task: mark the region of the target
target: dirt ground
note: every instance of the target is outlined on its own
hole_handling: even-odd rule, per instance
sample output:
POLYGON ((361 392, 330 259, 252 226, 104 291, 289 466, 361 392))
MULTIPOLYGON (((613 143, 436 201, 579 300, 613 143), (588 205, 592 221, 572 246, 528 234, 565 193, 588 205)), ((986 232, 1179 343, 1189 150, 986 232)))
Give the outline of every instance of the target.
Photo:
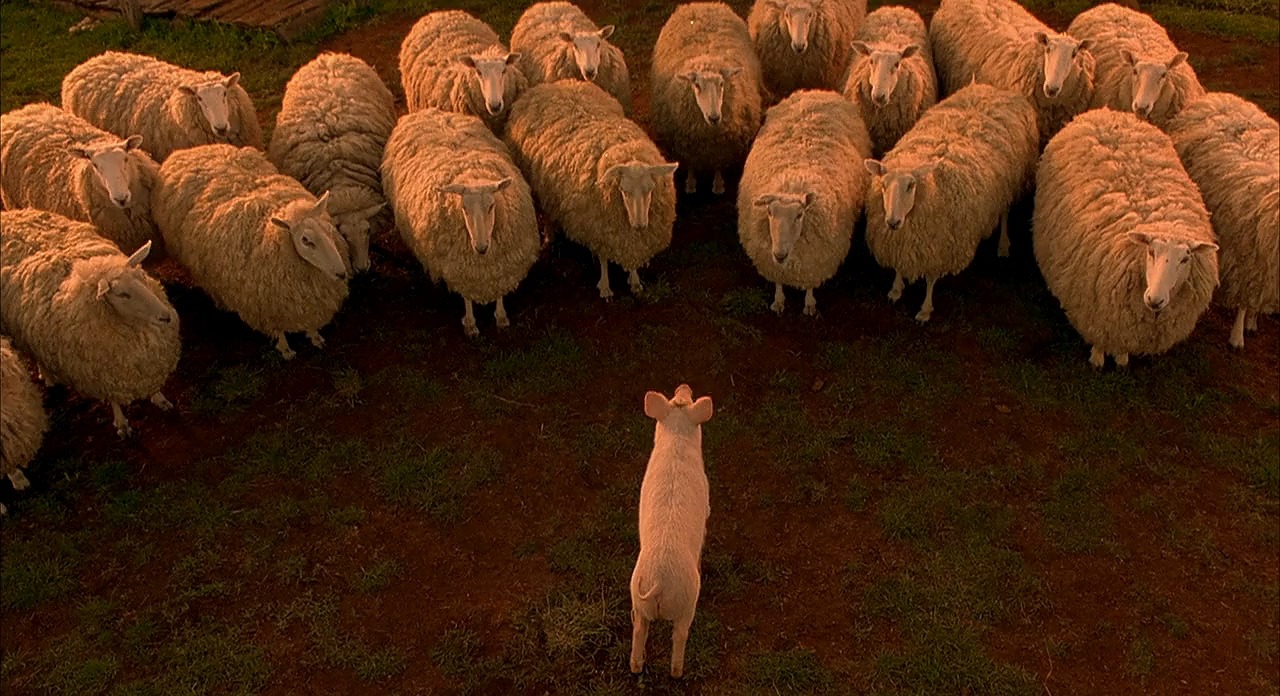
MULTIPOLYGON (((184 620, 237 619, 274 668, 261 693, 460 693, 576 693, 580 684, 446 673, 435 653, 447 631, 465 629, 479 636, 470 670, 500 659, 524 629, 515 617, 569 588, 601 592, 616 643, 628 645, 626 579, 636 547, 595 520, 631 519, 653 428, 640 411, 644 391, 688 382, 717 400, 717 416, 705 427, 712 500, 702 612, 715 618, 718 663, 679 687, 652 676, 630 679, 615 647, 571 657, 604 666, 594 692, 815 693, 822 681, 761 682, 753 656, 802 648, 813 652, 841 689, 857 693, 1042 693, 1276 694, 1277 561, 1275 499, 1250 493, 1230 454, 1214 459, 1202 438, 1225 442, 1272 441, 1280 427, 1280 325, 1267 316, 1242 353, 1228 350, 1229 313, 1214 307, 1178 355, 1136 360, 1130 376, 1094 375, 1085 364, 1087 352, 1038 281, 1022 204, 1012 260, 997 260, 989 242, 966 274, 940 283, 934 322, 921 328, 911 318, 923 291, 913 286, 895 307, 882 299, 893 275, 877 267, 859 242, 836 280, 818 292, 821 319, 802 318, 797 293, 781 318, 764 311, 766 287, 737 248, 733 188, 728 196, 682 198, 673 246, 642 273, 656 299, 599 301, 590 256, 567 242, 555 243, 507 304, 514 328, 496 333, 490 310, 480 310, 481 340, 462 337, 460 303, 386 243, 374 252, 375 276, 359 278, 321 353, 307 346, 292 365, 274 360, 268 343, 161 267, 183 322, 184 354, 168 392, 178 413, 131 408, 137 441, 117 443, 106 407, 54 391, 54 427, 41 461, 123 462, 128 475, 110 493, 197 484, 216 492, 237 478, 237 455, 258 434, 284 428, 286 440, 375 442, 397 433, 424 447, 484 449, 497 460, 497 479, 470 492, 463 513, 447 521, 378 495, 378 451, 353 451, 337 475, 313 479, 289 469, 258 474, 226 501, 231 521, 206 537, 181 528, 121 541, 150 549, 142 564, 123 561, 118 545, 82 551, 75 597, 107 597, 124 618, 170 601, 178 564, 206 544, 219 558, 204 581, 238 583, 236 593, 184 601, 184 620), (911 620, 878 604, 888 578, 908 578, 922 588, 912 611, 957 617, 956 631, 975 631, 988 660, 1032 675, 1030 691, 984 675, 959 684, 888 664, 885 654, 922 652, 911 620), (373 684, 349 668, 310 660, 317 636, 270 613, 304 595, 335 588, 340 628, 404 653, 403 670, 373 684), (1088 483, 1105 525, 1092 549, 1063 548, 1045 505, 1065 476, 1081 468, 1104 471, 1102 483, 1088 483), (258 517, 237 524, 237 511, 320 496, 328 509, 362 508, 361 522, 336 529, 315 509, 284 525, 258 517), (1016 557, 1017 570, 971 579, 953 599, 945 591, 952 549, 1016 557), (924 536, 892 532, 886 512, 941 481, 966 481, 963 510, 937 499, 913 508, 924 536), (212 381, 236 365, 260 374, 261 388, 235 408, 199 410, 212 381), (270 558, 305 557, 309 581, 235 572, 260 560, 251 550, 267 538, 270 558), (347 591, 343 580, 390 556, 400 570, 376 595, 347 591), (565 543, 618 551, 617 568, 585 570, 565 543), (340 369, 360 375, 359 395, 345 402, 334 375, 340 369), (930 442, 939 466, 918 468, 909 438, 930 442), (995 526, 999 543, 965 546, 954 539, 995 526), (865 439, 891 430, 893 454, 867 453, 865 439), (1186 397, 1186 408, 1143 401, 1167 393, 1186 397), (1033 591, 1008 586, 1030 577, 1033 591), (868 492, 859 505, 852 481, 868 492)), ((62 532, 110 528, 111 498, 79 479, 54 518, 20 511, 49 487, 35 466, 35 495, 3 498, 19 511, 0 531, 6 543, 34 538, 51 518, 62 532)), ((1280 62, 1275 46, 1259 46, 1263 60, 1218 67, 1198 63, 1239 48, 1242 42, 1174 30, 1208 88, 1238 91, 1276 83, 1280 62)), ((5 609, 0 646, 7 655, 39 655, 84 623, 76 602, 49 602, 32 609, 5 609)), ((383 21, 334 38, 321 48, 359 55, 397 85, 396 52, 413 19, 383 21)), ((647 112, 648 55, 620 26, 617 40, 628 53, 641 123, 647 112)), ((38 693, 35 659, 4 670, 9 693, 38 693)), ((666 631, 650 636, 650 672, 667 666, 666 631)), ((152 669, 142 660, 124 662, 115 684, 152 669)), ((583 4, 593 16, 610 16, 609 2, 583 4)))

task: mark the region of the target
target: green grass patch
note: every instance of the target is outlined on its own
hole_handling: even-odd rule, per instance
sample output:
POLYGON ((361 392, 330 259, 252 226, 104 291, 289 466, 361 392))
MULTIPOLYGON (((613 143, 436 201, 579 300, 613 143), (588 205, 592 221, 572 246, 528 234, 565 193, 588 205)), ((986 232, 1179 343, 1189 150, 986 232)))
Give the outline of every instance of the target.
POLYGON ((549 398, 552 394, 568 389, 576 384, 576 378, 582 375, 583 350, 578 340, 565 331, 551 328, 526 349, 501 349, 488 344, 482 371, 484 386, 480 388, 480 394, 503 394, 513 398, 526 397, 535 394, 542 398, 549 398))
POLYGON ((910 636, 905 650, 886 651, 876 658, 874 673, 879 693, 898 695, 933 694, 968 694, 990 696, 1033 696, 1042 692, 1034 675, 1019 667, 997 663, 987 656, 973 628, 953 622, 940 622, 910 636))
POLYGON ((373 647, 361 638, 341 629, 337 594, 316 595, 308 590, 274 614, 277 627, 283 630, 295 624, 301 625, 307 633, 311 645, 304 660, 311 664, 348 669, 360 680, 366 682, 378 682, 387 680, 401 673, 407 665, 407 656, 396 646, 373 647))
POLYGON ((796 648, 785 651, 770 651, 758 653, 752 656, 745 666, 745 676, 748 684, 767 693, 780 694, 819 694, 832 692, 835 684, 835 677, 821 662, 814 651, 804 648, 796 648))
POLYGON ((35 534, 29 538, 7 542, 0 563, 0 605, 5 609, 28 609, 42 603, 65 596, 79 586, 77 575, 81 555, 72 535, 44 532, 35 534))
POLYGON ((402 566, 394 559, 379 559, 366 568, 361 568, 351 582, 353 589, 364 594, 375 594, 388 588, 396 578, 402 574, 403 570, 402 566))
POLYGON ((1043 502, 1041 509, 1047 535, 1052 543, 1061 550, 1072 553, 1086 553, 1098 549, 1110 535, 1112 528, 1111 516, 1102 497, 1107 477, 1094 467, 1086 464, 1076 464, 1067 469, 1052 485, 1048 499, 1043 502))
POLYGON ((1202 9, 1162 4, 1143 6, 1143 10, 1165 27, 1185 29, 1202 33, 1234 38, 1243 38, 1273 45, 1280 44, 1280 23, 1273 8, 1269 15, 1245 14, 1219 9, 1202 9))
POLYGON ((725 316, 735 319, 741 319, 758 315, 762 315, 769 311, 772 300, 768 292, 761 287, 751 287, 747 288, 737 288, 727 291, 721 298, 720 307, 725 316))
POLYGON ((476 490, 495 479, 500 458, 495 450, 466 442, 459 442, 448 448, 426 448, 406 437, 393 440, 384 446, 377 458, 381 466, 379 489, 387 500, 395 504, 415 507, 441 521, 454 522, 460 519, 465 511, 468 497, 476 490))

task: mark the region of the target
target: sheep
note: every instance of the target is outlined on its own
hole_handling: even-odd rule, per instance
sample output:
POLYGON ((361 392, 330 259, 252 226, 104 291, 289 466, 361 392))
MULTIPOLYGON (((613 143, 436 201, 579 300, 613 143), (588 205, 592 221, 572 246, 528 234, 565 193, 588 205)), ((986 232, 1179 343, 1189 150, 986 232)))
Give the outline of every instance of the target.
POLYGON ((854 104, 832 91, 800 90, 770 109, 747 159, 738 193, 738 231, 742 246, 761 275, 776 286, 772 311, 782 314, 785 302, 783 285, 805 289, 804 315, 817 316, 814 289, 833 276, 849 252, 854 225, 861 213, 869 176, 861 163, 871 155, 870 138, 854 104))
POLYGON ((30 484, 23 471, 37 453, 48 430, 48 419, 43 403, 43 396, 39 388, 31 379, 26 363, 13 348, 8 338, 0 336, 0 393, 4 394, 0 402, 0 469, 7 475, 15 490, 25 490, 30 484))
POLYGON ((675 189, 672 177, 679 164, 665 162, 660 151, 637 124, 627 119, 620 104, 595 84, 578 81, 562 81, 533 87, 513 108, 508 125, 508 141, 519 165, 528 176, 545 213, 572 240, 589 248, 600 259, 599 293, 607 302, 613 297, 608 274, 608 262, 618 263, 628 272, 632 293, 644 290, 638 272, 655 255, 670 246, 675 215, 675 189))
POLYGON ((156 236, 150 210, 150 197, 158 177, 158 166, 139 146, 143 139, 137 135, 123 139, 97 128, 83 119, 46 103, 35 103, 9 113, 0 120, 0 198, 8 209, 28 207, 56 212, 72 219, 93 223, 102 235, 118 245, 126 253, 131 253, 156 236))
POLYGON ((329 323, 348 295, 346 260, 340 248, 342 241, 327 211, 329 193, 316 198, 296 180, 280 174, 260 150, 221 144, 201 146, 176 153, 163 163, 154 204, 155 218, 168 250, 221 309, 235 311, 249 327, 274 339, 277 350, 286 361, 297 356, 287 342, 286 332, 304 332, 317 349, 325 345, 318 330, 329 323))
POLYGON ((464 298, 463 332, 472 337, 479 335, 472 304, 496 302, 495 319, 498 329, 510 326, 503 300, 525 277, 540 253, 541 241, 531 192, 505 145, 476 117, 466 114, 428 109, 402 116, 389 139, 381 169, 386 194, 392 206, 400 235, 434 281, 442 280, 464 298))
POLYGON ((565 79, 579 79, 596 83, 617 99, 628 114, 632 107, 630 75, 622 50, 607 41, 615 31, 614 25, 599 27, 576 6, 568 2, 537 2, 524 11, 516 23, 511 36, 511 50, 521 55, 517 64, 530 86, 565 79))
POLYGON ((946 94, 953 94, 973 80, 1016 92, 1030 99, 1037 110, 1041 149, 1049 138, 1077 114, 1089 108, 1094 92, 1095 59, 1092 53, 1093 42, 1070 33, 1055 33, 1014 0, 942 0, 930 23, 930 36, 933 58, 946 94))
POLYGON ((181 347, 178 316, 159 283, 139 267, 152 248, 149 241, 127 257, 89 223, 72 220, 56 213, 26 208, 0 211, 0 225, 3 229, 0 269, 0 323, 17 348, 35 360, 42 378, 48 384, 66 384, 85 396, 110 403, 114 425, 121 438, 133 433, 122 407, 147 396, 161 410, 173 409, 161 389, 178 364, 181 347))
POLYGON ((755 0, 747 17, 748 31, 763 72, 764 87, 774 99, 781 100, 794 91, 802 89, 839 89, 842 75, 848 65, 851 45, 867 13, 866 0, 755 0))
POLYGON ((1237 311, 1229 345, 1243 349, 1245 330, 1257 330, 1257 314, 1280 311, 1280 175, 1280 126, 1256 105, 1233 94, 1214 92, 1191 102, 1165 124, 1187 173, 1199 188, 1218 236, 1221 285, 1216 296, 1219 303, 1237 311))
POLYGON ((694 401, 690 386, 683 384, 678 386, 671 401, 657 391, 646 392, 644 400, 644 414, 656 421, 654 444, 641 487, 638 525, 640 549, 630 582, 633 630, 630 663, 632 674, 643 671, 646 643, 650 622, 660 619, 673 621, 670 675, 678 678, 683 675, 685 648, 700 592, 700 558, 706 535, 706 522, 710 513, 708 480, 705 473, 702 450, 702 426, 714 415, 711 396, 704 396, 694 401))
POLYGON ((937 81, 925 23, 914 10, 898 6, 886 6, 876 10, 867 16, 852 45, 853 55, 841 92, 857 106, 871 137, 874 156, 883 156, 937 99, 937 81))
POLYGON ((1132 111, 1160 127, 1188 102, 1202 96, 1205 91, 1187 60, 1188 54, 1178 50, 1163 27, 1146 14, 1107 2, 1080 13, 1069 25, 1067 33, 1079 39, 1091 41, 1096 62, 1096 80, 1092 106, 1132 111))
POLYGON ((428 13, 417 22, 403 41, 399 55, 399 64, 408 110, 412 112, 431 107, 479 116, 494 133, 501 133, 507 117, 508 109, 528 86, 526 77, 517 66, 521 54, 508 51, 501 43, 497 34, 484 22, 459 9, 428 13))
POLYGON ((905 283, 924 276, 927 294, 915 320, 923 323, 931 319, 934 284, 939 278, 961 272, 971 263, 980 242, 1000 227, 999 256, 1008 256, 1009 242, 1007 228, 1008 208, 1023 192, 1034 173, 1039 137, 1034 106, 1019 94, 975 82, 935 105, 908 131, 883 161, 867 160, 864 164, 874 177, 867 191, 866 241, 877 262, 896 270, 889 298, 892 303, 900 299, 905 283))
POLYGON ((1131 354, 1161 354, 1187 337, 1210 302, 1219 281, 1218 247, 1200 192, 1185 171, 1169 136, 1133 114, 1104 107, 1078 116, 1048 143, 1038 167, 1033 222, 1034 254, 1049 289, 1058 300, 1072 325, 1091 346, 1090 365, 1103 369, 1107 355, 1114 356, 1117 367, 1126 368, 1131 354))
POLYGON ((281 173, 295 178, 316 197, 329 192, 328 211, 350 248, 353 271, 368 271, 371 218, 385 207, 379 172, 386 141, 396 123, 394 97, 371 66, 356 57, 346 54, 325 52, 298 70, 287 84, 267 155, 281 173))
POLYGON ((160 163, 174 151, 206 144, 225 143, 262 149, 263 139, 254 104, 239 82, 240 72, 225 76, 219 73, 193 71, 144 55, 107 51, 80 64, 66 75, 61 85, 61 102, 63 109, 123 138, 138 134, 143 137, 147 152, 160 163))
POLYGON ((700 2, 679 5, 661 30, 652 56, 650 122, 655 139, 662 150, 686 166, 685 193, 696 193, 696 176, 707 171, 714 173, 712 192, 717 195, 725 192, 724 170, 743 164, 762 117, 761 68, 745 24, 724 2, 700 2))

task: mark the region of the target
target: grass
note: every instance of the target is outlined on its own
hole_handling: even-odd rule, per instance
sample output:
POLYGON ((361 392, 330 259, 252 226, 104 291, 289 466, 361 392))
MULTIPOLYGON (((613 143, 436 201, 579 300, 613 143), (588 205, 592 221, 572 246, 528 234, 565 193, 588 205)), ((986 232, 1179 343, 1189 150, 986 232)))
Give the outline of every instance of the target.
POLYGON ((310 592, 305 592, 280 609, 274 616, 278 629, 285 630, 295 625, 301 626, 308 637, 310 646, 304 661, 314 665, 350 669, 361 682, 382 682, 398 675, 405 669, 408 659, 404 652, 393 645, 374 647, 360 637, 342 629, 340 623, 338 599, 336 594, 317 595, 310 592))
POLYGON ((776 694, 819 694, 831 692, 835 683, 834 675, 825 668, 812 650, 800 648, 779 652, 764 652, 751 656, 745 668, 745 680, 752 687, 776 694))
POLYGON ((352 588, 363 594, 373 594, 378 593, 388 588, 396 578, 402 574, 403 570, 400 564, 395 559, 381 559, 374 562, 367 568, 362 568, 352 581, 352 588))
POLYGON ((1041 506, 1048 537, 1060 550, 1072 553, 1084 553, 1098 549, 1109 536, 1112 527, 1111 516, 1101 496, 1105 478, 1096 468, 1082 463, 1067 469, 1052 486, 1050 496, 1041 506))
POLYGON ((378 455, 381 467, 379 487, 384 497, 393 504, 411 506, 442 521, 452 522, 460 519, 464 514, 468 495, 494 480, 498 472, 498 457, 495 451, 486 447, 461 443, 455 448, 427 448, 417 444, 408 438, 400 438, 385 445, 378 455))
POLYGON ((80 553, 70 535, 47 533, 34 535, 30 538, 6 546, 4 554, 0 559, 0 606, 6 609, 27 609, 67 595, 78 586, 77 573, 80 553))

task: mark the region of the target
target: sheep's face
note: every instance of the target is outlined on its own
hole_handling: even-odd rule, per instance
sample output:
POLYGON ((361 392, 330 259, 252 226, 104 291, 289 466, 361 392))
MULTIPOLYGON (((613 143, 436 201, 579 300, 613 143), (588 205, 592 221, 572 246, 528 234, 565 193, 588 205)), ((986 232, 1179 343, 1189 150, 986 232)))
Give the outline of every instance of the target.
POLYGON ((658 429, 665 427, 674 431, 686 433, 694 431, 713 416, 713 403, 711 397, 705 396, 693 401, 691 388, 686 384, 682 384, 676 388, 674 397, 669 400, 659 392, 650 391, 645 394, 644 409, 646 415, 658 422, 658 429))
POLYGON ((1043 78, 1042 91, 1045 96, 1051 99, 1056 98, 1061 92, 1076 65, 1076 60, 1082 51, 1089 51, 1093 44, 1092 40, 1078 41, 1069 35, 1061 34, 1048 35, 1038 31, 1033 34, 1034 41, 1042 48, 1042 72, 1043 78))
POLYGON ((480 56, 463 56, 458 59, 461 64, 473 70, 479 82, 481 94, 485 102, 485 106, 489 114, 494 115, 501 113, 505 106, 505 93, 507 74, 508 69, 515 64, 520 57, 520 53, 508 53, 503 59, 480 56))
POLYGON ((1153 235, 1136 230, 1126 234, 1129 240, 1146 248, 1145 259, 1145 276, 1146 288, 1143 295, 1144 304, 1155 313, 1168 306, 1173 296, 1185 281, 1190 273, 1193 258, 1196 254, 1215 253, 1219 247, 1215 244, 1204 242, 1189 243, 1153 235))
POLYGON ((125 261, 124 265, 113 269, 98 279, 96 293, 98 299, 106 302, 125 322, 137 326, 160 325, 170 324, 175 319, 173 309, 155 294, 147 282, 146 275, 139 266, 150 252, 152 242, 148 241, 125 261))
POLYGON ((228 77, 193 85, 183 85, 179 89, 183 92, 195 98, 209 126, 217 137, 226 138, 230 133, 229 110, 227 92, 238 84, 240 74, 236 72, 228 77))
POLYGON ((717 70, 692 71, 676 76, 690 85, 699 108, 708 124, 716 126, 721 122, 722 116, 723 101, 728 81, 743 70, 739 67, 717 70))
POLYGON ((807 49, 812 28, 818 6, 821 4, 821 0, 794 0, 787 2, 776 0, 771 0, 768 4, 778 10, 778 19, 781 27, 789 36, 792 49, 798 54, 803 54, 807 49))
POLYGON ((855 53, 867 58, 870 63, 865 89, 869 91, 870 99, 875 106, 880 107, 887 105, 898 85, 901 61, 917 54, 919 50, 918 44, 911 44, 899 49, 874 49, 860 41, 856 41, 851 45, 855 53))
POLYGON ((614 32, 614 26, 610 25, 595 31, 571 33, 567 32, 560 32, 559 39, 569 44, 582 77, 585 81, 592 81, 597 77, 600 61, 600 50, 602 41, 607 40, 614 32))
POLYGON ((1134 113, 1143 118, 1148 118, 1160 100, 1168 83, 1171 71, 1187 59, 1188 53, 1179 52, 1166 62, 1141 60, 1127 49, 1122 49, 1122 58, 1131 70, 1131 78, 1133 82, 1133 100, 1131 106, 1134 113))
POLYGON ((496 193, 506 188, 513 181, 509 176, 498 181, 469 183, 456 182, 439 188, 439 193, 459 196, 465 225, 473 250, 478 254, 483 256, 489 248, 496 219, 496 193))
POLYGON ((353 270, 357 272, 367 271, 370 267, 369 251, 371 226, 370 219, 380 211, 386 204, 380 203, 374 206, 342 216, 338 225, 338 230, 347 244, 353 270))
POLYGON ((790 256, 804 228, 805 216, 814 198, 811 192, 804 193, 782 193, 761 195, 753 201, 753 206, 765 208, 768 216, 771 244, 771 254, 774 261, 782 266, 790 256))
POLYGON ((914 205, 920 182, 930 175, 936 166, 936 162, 910 170, 900 169, 889 169, 877 160, 869 159, 863 162, 869 173, 881 179, 883 205, 886 226, 892 231, 900 228, 914 205))
POLYGON ((133 170, 129 165, 129 152, 138 147, 142 140, 142 136, 135 135, 123 141, 87 146, 72 146, 72 152, 88 161, 99 183, 107 192, 112 202, 119 208, 128 208, 132 199, 133 170))
POLYGON ((300 258, 333 279, 341 281, 347 279, 347 265, 332 236, 334 229, 327 211, 329 193, 325 192, 315 204, 296 215, 291 215, 289 219, 274 217, 270 219, 271 223, 289 232, 292 243, 300 258))
POLYGON ((622 198, 629 224, 635 229, 645 229, 648 225, 653 191, 657 186, 661 177, 672 176, 678 167, 678 163, 651 165, 636 161, 625 164, 615 165, 604 172, 603 177, 606 186, 612 185, 615 181, 622 198))

